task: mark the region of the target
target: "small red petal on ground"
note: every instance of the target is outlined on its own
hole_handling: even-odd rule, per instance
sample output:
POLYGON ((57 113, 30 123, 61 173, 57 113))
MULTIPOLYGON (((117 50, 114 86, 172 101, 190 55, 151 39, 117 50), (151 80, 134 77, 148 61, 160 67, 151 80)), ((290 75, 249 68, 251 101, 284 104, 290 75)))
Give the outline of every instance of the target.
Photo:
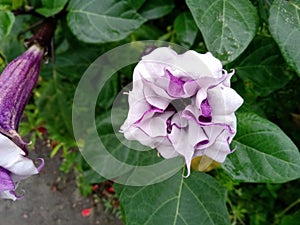
POLYGON ((92 191, 95 191, 99 189, 99 185, 95 184, 96 185, 92 185, 92 191))
POLYGON ((115 193, 115 191, 113 187, 109 187, 108 190, 110 193, 115 193))
POLYGON ((42 127, 38 127, 37 129, 41 134, 45 134, 47 132, 46 128, 42 127))
POLYGON ((83 217, 87 217, 91 215, 92 211, 92 209, 90 208, 86 208, 81 211, 81 214, 83 217))

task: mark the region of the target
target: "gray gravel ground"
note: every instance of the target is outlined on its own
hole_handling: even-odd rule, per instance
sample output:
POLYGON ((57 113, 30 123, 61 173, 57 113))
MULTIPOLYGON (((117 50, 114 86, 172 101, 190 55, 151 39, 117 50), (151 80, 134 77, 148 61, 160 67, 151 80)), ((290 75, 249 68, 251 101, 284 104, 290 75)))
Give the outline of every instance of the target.
POLYGON ((42 141, 37 141, 36 150, 30 152, 31 158, 43 157, 45 160, 45 166, 39 175, 33 176, 23 182, 18 188, 26 191, 24 199, 13 202, 9 200, 0 200, 0 225, 122 225, 123 223, 114 216, 104 212, 103 206, 99 204, 95 206, 90 198, 83 198, 76 189, 76 182, 73 174, 66 175, 58 171, 60 160, 57 156, 49 160, 49 155, 50 151, 42 141), (90 216, 84 217, 81 215, 81 211, 86 208, 93 208, 90 216))

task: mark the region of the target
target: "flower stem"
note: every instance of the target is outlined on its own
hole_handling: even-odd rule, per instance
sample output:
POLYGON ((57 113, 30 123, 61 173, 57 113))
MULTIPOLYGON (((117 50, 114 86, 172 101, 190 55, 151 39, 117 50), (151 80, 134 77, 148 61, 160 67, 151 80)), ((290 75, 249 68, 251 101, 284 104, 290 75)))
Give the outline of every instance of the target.
POLYGON ((280 214, 278 214, 277 218, 279 218, 286 214, 289 210, 295 206, 300 203, 300 198, 298 199, 290 204, 290 205, 285 208, 280 214))
POLYGON ((25 44, 29 46, 30 46, 33 44, 38 43, 41 47, 45 48, 48 47, 51 42, 51 40, 53 37, 56 25, 56 19, 54 18, 46 18, 41 25, 40 29, 36 32, 32 38, 26 40, 25 44))

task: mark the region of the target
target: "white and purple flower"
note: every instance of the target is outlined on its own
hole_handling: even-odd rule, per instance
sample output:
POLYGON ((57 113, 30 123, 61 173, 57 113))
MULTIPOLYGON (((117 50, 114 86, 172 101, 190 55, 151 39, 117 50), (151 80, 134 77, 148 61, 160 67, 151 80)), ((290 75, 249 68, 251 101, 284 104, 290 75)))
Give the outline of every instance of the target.
POLYGON ((38 45, 34 43, 28 50, 8 64, 0 76, 0 198, 16 199, 19 198, 15 191, 20 181, 34 174, 38 174, 44 163, 41 158, 41 164, 37 169, 32 160, 27 157, 28 153, 27 147, 28 143, 23 140, 18 133, 18 128, 21 116, 27 103, 33 89, 38 79, 39 72, 44 50, 38 45))
POLYGON ((172 158, 180 155, 184 157, 189 174, 192 159, 199 156, 205 156, 217 162, 221 163, 225 160, 227 155, 232 152, 229 145, 236 133, 236 118, 234 113, 242 104, 243 100, 230 86, 230 80, 235 71, 228 73, 222 68, 222 63, 210 53, 202 54, 190 50, 181 55, 169 48, 165 47, 161 47, 156 49, 149 54, 143 57, 135 68, 133 76, 133 87, 128 96, 129 110, 127 118, 120 130, 128 140, 138 140, 141 144, 157 149, 161 156, 165 158, 172 158))

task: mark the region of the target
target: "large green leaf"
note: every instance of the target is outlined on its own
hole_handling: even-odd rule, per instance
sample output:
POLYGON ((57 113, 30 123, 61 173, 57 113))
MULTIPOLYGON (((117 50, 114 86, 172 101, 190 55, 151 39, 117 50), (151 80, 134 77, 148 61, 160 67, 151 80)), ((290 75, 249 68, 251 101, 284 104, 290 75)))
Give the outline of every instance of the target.
POLYGON ((175 18, 174 24, 174 28, 176 36, 177 41, 182 45, 185 47, 190 48, 193 44, 197 35, 198 31, 197 25, 195 23, 192 16, 189 12, 185 12, 183 13, 182 13, 175 18))
POLYGON ((291 78, 290 74, 286 70, 286 64, 276 44, 272 38, 267 37, 257 36, 249 46, 245 52, 241 55, 235 63, 232 68, 235 68, 237 75, 242 78, 247 89, 253 93, 257 96, 265 96, 278 89, 286 85, 291 78))
POLYGON ((283 133, 279 127, 269 121, 251 113, 238 114, 238 131, 236 136, 231 145, 236 148, 234 153, 230 154, 223 165, 223 167, 231 176, 235 180, 250 182, 272 182, 277 183, 286 182, 300 177, 300 154, 297 148, 289 138, 283 133))
POLYGON ((68 24, 72 31, 76 36, 76 37, 82 41, 90 43, 102 43, 116 41, 123 39, 140 26, 146 20, 138 14, 126 1, 111 0, 103 1, 91 0, 83 2, 79 0, 71 0, 68 8, 69 12, 67 18, 68 24))
POLYGON ((12 12, 10 11, 0 11, 0 40, 9 34, 14 23, 15 19, 15 18, 12 12))
POLYGON ((299 46, 300 40, 300 1, 298 0, 285 1, 279 0, 275 0, 272 5, 270 10, 269 25, 271 33, 278 44, 281 51, 285 59, 298 73, 300 76, 300 50, 299 46))
POLYGON ((208 49, 210 51, 225 64, 232 61, 240 55, 245 49, 253 38, 257 28, 258 17, 255 9, 249 0, 186 0, 188 6, 202 34, 208 49))
POLYGON ((45 17, 49 17, 54 15, 62 10, 67 2, 69 1, 67 0, 42 0, 42 3, 43 7, 41 8, 36 9, 36 11, 40 14, 44 15, 45 17))
POLYGON ((171 12, 175 5, 174 6, 173 0, 167 0, 163 1, 159 0, 149 0, 151 1, 146 1, 146 3, 141 7, 139 11, 142 16, 148 19, 156 19, 166 15, 171 12))
POLYGON ((204 173, 196 172, 191 174, 189 178, 184 178, 181 170, 176 175, 165 181, 157 184, 141 187, 134 187, 117 185, 116 189, 119 194, 121 204, 123 208, 124 219, 126 225, 152 225, 162 224, 166 225, 170 224, 177 225, 181 224, 190 225, 229 225, 229 217, 225 203, 226 199, 226 191, 215 179, 204 173))

